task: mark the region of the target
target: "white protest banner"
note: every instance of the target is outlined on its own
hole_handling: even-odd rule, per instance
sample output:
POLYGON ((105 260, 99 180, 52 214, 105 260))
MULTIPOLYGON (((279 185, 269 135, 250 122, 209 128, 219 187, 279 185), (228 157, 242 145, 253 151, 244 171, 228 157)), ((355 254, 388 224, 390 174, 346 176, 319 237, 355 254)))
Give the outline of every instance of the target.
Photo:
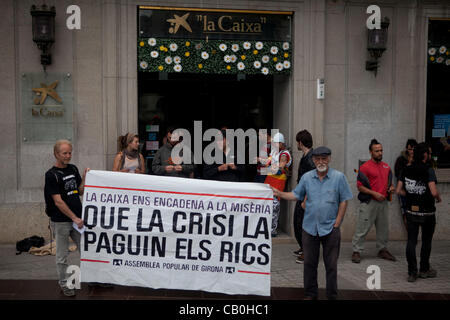
POLYGON ((91 170, 87 173, 83 203, 83 218, 86 228, 81 241, 81 281, 156 288, 198 290, 231 294, 249 294, 270 296, 271 241, 270 228, 271 224, 273 193, 268 185, 256 183, 242 183, 213 181, 91 170))

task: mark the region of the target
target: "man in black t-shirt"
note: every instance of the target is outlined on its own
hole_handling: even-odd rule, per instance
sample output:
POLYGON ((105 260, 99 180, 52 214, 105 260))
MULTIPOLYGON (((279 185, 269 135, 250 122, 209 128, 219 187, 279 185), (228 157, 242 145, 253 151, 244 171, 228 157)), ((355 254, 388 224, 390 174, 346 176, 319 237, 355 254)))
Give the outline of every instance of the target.
POLYGON ((45 182, 44 193, 46 204, 46 210, 51 219, 51 224, 53 233, 56 243, 56 264, 60 287, 66 296, 75 296, 75 290, 67 288, 67 259, 69 248, 69 236, 75 243, 79 251, 81 234, 73 227, 73 222, 78 228, 82 228, 84 224, 81 218, 82 208, 80 197, 83 193, 86 172, 90 169, 85 170, 82 179, 76 166, 70 163, 72 152, 72 146, 70 142, 66 140, 58 140, 54 147, 54 155, 56 159, 55 165, 45 173, 45 182))
MULTIPOLYGON (((298 184, 302 176, 307 172, 316 169, 313 160, 312 162, 313 141, 312 136, 307 130, 303 130, 297 133, 296 138, 298 150, 302 150, 303 154, 302 158, 301 158, 298 170, 297 183, 298 184)), ((304 213, 304 203, 306 200, 305 198, 304 201, 297 201, 294 211, 294 231, 295 237, 299 245, 299 249, 293 252, 296 257, 297 255, 296 263, 303 263, 304 257, 302 247, 303 249, 302 240, 302 228, 304 213)))
POLYGON ((396 190, 398 194, 405 196, 405 213, 407 222, 408 238, 406 253, 408 265, 408 281, 412 282, 416 281, 417 277, 424 278, 429 278, 436 277, 437 273, 436 270, 432 269, 429 262, 431 251, 432 238, 434 233, 436 221, 435 214, 435 200, 441 203, 441 198, 436 187, 437 180, 433 169, 427 165, 429 147, 424 143, 420 143, 414 149, 414 160, 411 166, 405 167, 401 174, 396 190), (416 248, 420 226, 422 229, 422 244, 420 256, 420 267, 419 274, 417 269, 416 248))

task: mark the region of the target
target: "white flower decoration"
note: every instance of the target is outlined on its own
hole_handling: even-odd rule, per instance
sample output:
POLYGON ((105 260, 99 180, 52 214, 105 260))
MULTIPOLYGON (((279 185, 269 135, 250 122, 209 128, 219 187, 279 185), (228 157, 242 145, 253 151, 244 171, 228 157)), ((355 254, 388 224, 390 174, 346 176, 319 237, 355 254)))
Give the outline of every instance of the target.
POLYGON ((237 57, 235 55, 231 55, 230 58, 231 62, 234 63, 237 61, 237 57))
POLYGON ((265 75, 267 75, 269 73, 269 69, 265 67, 261 69, 261 72, 265 75))
POLYGON ((255 44, 255 48, 258 50, 261 50, 263 47, 263 43, 262 42, 258 42, 255 44))
POLYGON ((239 51, 239 45, 237 44, 232 44, 231 49, 234 53, 235 52, 239 51))
POLYGON ((437 64, 438 63, 442 63, 444 60, 444 58, 442 57, 440 57, 436 59, 437 64))
POLYGON ((231 57, 229 55, 225 55, 224 57, 224 61, 227 63, 230 63, 231 61, 231 57))
POLYGON ((445 63, 447 66, 450 66, 450 59, 447 59, 445 63))
POLYGON ((167 64, 171 64, 173 61, 172 57, 169 56, 165 58, 165 63, 167 64))
POLYGON ((261 62, 259 61, 255 61, 253 65, 254 65, 254 68, 259 69, 261 66, 261 62))
POLYGON ((176 64, 180 64, 181 62, 181 58, 179 56, 175 56, 173 59, 174 63, 176 64))
POLYGON ((201 54, 201 57, 205 60, 209 58, 209 54, 205 51, 204 50, 201 54))
POLYGON ((278 71, 282 71, 284 67, 283 68, 283 63, 278 63, 276 64, 276 68, 278 71))
POLYGON ((268 63, 270 59, 269 56, 266 55, 262 57, 262 62, 264 63, 268 63))
POLYGON ((239 62, 237 65, 238 70, 244 70, 245 68, 245 64, 243 62, 239 62))
POLYGON ((223 52, 227 50, 227 45, 222 43, 222 44, 219 45, 219 49, 223 52))
POLYGON ((442 54, 444 54, 447 50, 448 49, 444 46, 442 46, 439 48, 439 52, 442 54))
POLYGON ((288 50, 289 48, 289 43, 288 42, 284 42, 282 46, 283 50, 288 50))
POLYGON ((428 51, 429 55, 435 55, 436 53, 436 48, 430 48, 428 51))
POLYGON ((244 42, 243 45, 244 49, 248 50, 249 49, 251 48, 251 43, 249 42, 244 42))
POLYGON ((174 69, 173 67, 174 71, 179 72, 182 70, 182 66, 179 64, 175 64, 174 69))
POLYGON ((152 51, 151 53, 151 57, 153 58, 157 58, 159 55, 160 54, 156 51, 152 51))
POLYGON ((278 47, 274 46, 272 46, 270 50, 273 55, 276 55, 278 52, 278 47))
POLYGON ((283 62, 283 66, 285 69, 289 69, 291 65, 290 61, 287 61, 287 60, 283 62))
POLYGON ((157 43, 155 38, 152 38, 148 39, 148 44, 151 46, 155 46, 156 44, 157 43))
POLYGON ((175 43, 171 43, 169 47, 172 52, 174 52, 178 49, 178 45, 175 43))
POLYGON ((141 61, 143 62, 140 62, 140 67, 143 69, 147 69, 148 65, 149 64, 145 61, 141 61))

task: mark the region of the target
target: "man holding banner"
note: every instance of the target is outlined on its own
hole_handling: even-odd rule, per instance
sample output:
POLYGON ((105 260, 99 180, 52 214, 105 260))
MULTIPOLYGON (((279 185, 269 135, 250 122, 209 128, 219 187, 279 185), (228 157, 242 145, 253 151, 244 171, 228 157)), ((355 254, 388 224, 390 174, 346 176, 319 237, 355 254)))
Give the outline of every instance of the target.
POLYGON ((58 140, 54 147, 54 155, 56 159, 55 165, 45 173, 45 184, 44 191, 47 215, 51 217, 51 224, 53 233, 56 243, 56 262, 59 284, 65 296, 74 296, 76 291, 67 287, 67 259, 69 248, 69 236, 75 242, 78 251, 80 246, 80 233, 74 227, 82 228, 84 224, 81 218, 82 208, 80 197, 83 194, 84 188, 85 175, 89 169, 85 170, 82 179, 76 166, 71 164, 72 146, 70 142, 66 140, 58 140))
POLYGON ((317 270, 321 243, 323 247, 323 255, 326 272, 326 293, 328 299, 333 300, 337 298, 337 262, 339 254, 341 237, 339 228, 344 217, 347 206, 347 201, 353 197, 346 178, 344 174, 329 167, 331 151, 328 147, 320 147, 312 151, 312 156, 316 169, 305 173, 296 187, 292 192, 282 192, 272 187, 274 195, 292 201, 302 200, 307 196, 304 218, 302 226, 303 230, 302 237, 304 257, 304 276, 305 300, 315 300, 318 296, 317 270))

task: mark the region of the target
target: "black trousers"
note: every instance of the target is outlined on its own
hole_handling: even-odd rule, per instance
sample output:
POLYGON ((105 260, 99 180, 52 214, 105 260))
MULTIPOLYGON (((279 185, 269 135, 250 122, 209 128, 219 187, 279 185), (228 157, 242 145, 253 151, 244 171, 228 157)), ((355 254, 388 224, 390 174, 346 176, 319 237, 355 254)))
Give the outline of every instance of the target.
POLYGON ((300 248, 303 248, 302 241, 302 226, 303 222, 304 212, 303 208, 301 206, 302 201, 297 201, 296 204, 294 211, 294 217, 293 221, 294 227, 294 233, 296 240, 298 243, 300 248))
POLYGON ((422 229, 422 242, 420 256, 420 272, 427 272, 430 268, 430 263, 429 263, 431 251, 433 234, 435 230, 436 220, 435 215, 423 216, 417 216, 406 213, 408 236, 408 240, 406 248, 406 254, 408 265, 408 275, 417 274, 418 271, 416 253, 416 249, 419 231, 420 226, 422 229))
POLYGON ((318 236, 312 236, 303 230, 302 236, 304 259, 304 282, 305 296, 314 298, 318 298, 318 292, 317 271, 319 260, 320 250, 320 246, 322 243, 323 252, 323 256, 326 272, 326 294, 328 299, 336 299, 338 294, 337 289, 337 263, 339 255, 341 236, 339 228, 333 228, 331 233, 322 237, 318 236))

